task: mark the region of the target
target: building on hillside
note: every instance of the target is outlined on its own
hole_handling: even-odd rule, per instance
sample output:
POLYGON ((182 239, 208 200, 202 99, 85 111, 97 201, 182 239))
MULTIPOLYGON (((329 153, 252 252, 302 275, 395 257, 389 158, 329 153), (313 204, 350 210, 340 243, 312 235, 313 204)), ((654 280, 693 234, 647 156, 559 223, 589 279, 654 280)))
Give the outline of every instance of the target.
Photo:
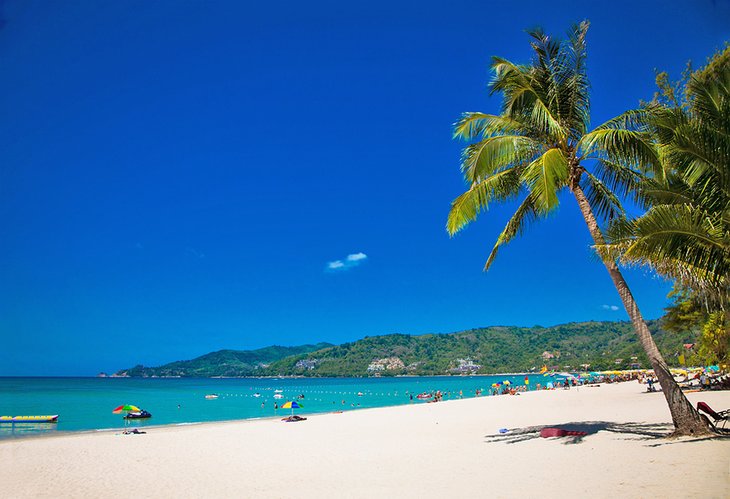
POLYGON ((396 357, 385 358, 377 359, 370 363, 367 369, 368 372, 371 373, 381 372, 385 370, 401 370, 406 368, 405 364, 404 364, 400 358, 396 357))
POLYGON ((542 359, 545 361, 555 358, 555 355, 550 352, 546 351, 544 351, 541 355, 542 359))
POLYGON ((475 363, 472 359, 467 358, 467 359, 456 359, 458 366, 450 370, 452 373, 463 374, 472 374, 477 372, 482 366, 475 363))
POLYGON ((295 365, 296 368, 302 369, 306 369, 310 370, 314 369, 319 361, 318 359, 303 359, 298 361, 295 365))

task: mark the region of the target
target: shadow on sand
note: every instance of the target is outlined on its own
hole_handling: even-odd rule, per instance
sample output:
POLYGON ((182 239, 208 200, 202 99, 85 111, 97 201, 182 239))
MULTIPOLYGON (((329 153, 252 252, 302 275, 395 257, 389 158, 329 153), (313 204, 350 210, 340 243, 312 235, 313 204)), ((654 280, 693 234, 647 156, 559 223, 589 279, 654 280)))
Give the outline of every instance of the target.
MULTIPOLYGON (((488 435, 484 438, 487 443, 498 442, 513 444, 534 439, 540 437, 540 432, 545 428, 556 428, 567 431, 584 432, 586 435, 570 435, 557 438, 565 444, 575 444, 582 443, 584 439, 601 431, 606 431, 644 440, 654 440, 665 439, 673 429, 673 425, 665 423, 654 424, 646 423, 620 423, 601 421, 591 421, 587 422, 574 422, 562 424, 536 426, 521 428, 514 428, 505 433, 488 435)), ((660 442, 656 445, 670 442, 667 440, 660 442)))

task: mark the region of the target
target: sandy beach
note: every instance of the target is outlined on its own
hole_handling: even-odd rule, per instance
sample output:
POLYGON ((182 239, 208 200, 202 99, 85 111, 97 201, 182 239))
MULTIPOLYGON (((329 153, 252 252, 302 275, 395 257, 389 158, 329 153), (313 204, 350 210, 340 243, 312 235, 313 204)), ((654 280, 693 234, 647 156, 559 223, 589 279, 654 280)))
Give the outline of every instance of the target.
MULTIPOLYGON (((646 393, 644 385, 628 383, 423 404, 316 415, 301 423, 284 423, 277 419, 149 428, 146 434, 124 436, 117 431, 0 441, 0 497, 374 497, 453 497, 465 495, 480 497, 730 497, 730 439, 663 439, 670 430, 670 417, 662 393, 646 393), (547 425, 588 432, 583 438, 541 438, 538 431, 547 425)), ((719 410, 730 407, 730 392, 700 392, 687 394, 693 403, 702 400, 719 410)))

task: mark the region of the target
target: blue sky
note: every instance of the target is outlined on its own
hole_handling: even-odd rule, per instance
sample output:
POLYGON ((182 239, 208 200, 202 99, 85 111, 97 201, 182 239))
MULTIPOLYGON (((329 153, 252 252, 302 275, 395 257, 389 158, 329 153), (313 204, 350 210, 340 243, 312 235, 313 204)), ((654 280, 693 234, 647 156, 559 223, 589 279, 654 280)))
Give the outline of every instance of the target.
MULTIPOLYGON (((620 320, 626 317, 604 268, 591 253, 589 236, 575 205, 567 198, 558 213, 503 250, 488 274, 481 271, 486 255, 514 206, 496 206, 452 240, 443 229, 450 202, 465 188, 458 169, 461 144, 451 140, 451 125, 463 111, 497 112, 499 101, 486 95, 489 57, 496 54, 523 63, 531 55, 525 29, 539 25, 561 37, 572 21, 591 20, 588 39, 594 125, 652 96, 655 67, 678 75, 688 59, 701 62, 730 37, 730 3, 719 0, 640 2, 423 2, 201 2, 185 1, 55 2, 6 0, 1 6, 0 51, 0 243, 0 375, 91 375, 140 363, 154 365, 223 348, 243 349, 321 341, 337 343, 377 334, 448 332, 488 325, 544 325, 583 320, 620 320)), ((647 319, 661 316, 670 285, 639 269, 626 275, 647 319)))

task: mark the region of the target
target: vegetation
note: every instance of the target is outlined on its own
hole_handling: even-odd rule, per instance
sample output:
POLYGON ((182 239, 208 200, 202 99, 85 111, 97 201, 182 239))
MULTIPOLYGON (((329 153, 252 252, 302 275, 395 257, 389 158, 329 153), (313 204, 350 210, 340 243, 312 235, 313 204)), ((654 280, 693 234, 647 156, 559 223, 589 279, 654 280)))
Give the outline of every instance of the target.
POLYGON ((617 219, 608 232, 609 245, 605 248, 625 263, 646 265, 690 290, 693 298, 702 301, 708 310, 724 310, 728 308, 730 265, 730 45, 712 58, 704 69, 685 75, 685 83, 673 84, 661 73, 658 79, 660 94, 643 111, 641 119, 656 144, 665 175, 644 179, 639 188, 651 206, 645 214, 633 220, 617 219))
MULTIPOLYGON (((130 376, 316 376, 358 376, 433 375, 458 374, 459 359, 468 360, 479 368, 467 371, 486 375, 501 372, 529 372, 545 365, 560 370, 584 369, 580 366, 588 363, 588 370, 627 369, 635 363, 647 368, 649 363, 628 322, 586 322, 565 324, 551 327, 488 327, 448 334, 430 334, 417 336, 398 334, 370 337, 336 346, 322 344, 291 348, 271 347, 251 352, 226 350, 205 355, 189 361, 179 361, 156 368, 138 367, 118 372, 130 376), (376 371, 367 368, 379 360, 397 358, 404 366, 376 371), (260 362, 269 362, 272 357, 282 355, 288 351, 288 356, 272 361, 267 368, 256 364, 260 362)), ((682 343, 695 341, 696 334, 666 334, 655 321, 651 326, 652 333, 663 351, 675 360, 682 349, 682 343)))
POLYGON ((145 377, 178 377, 253 376, 261 374, 263 368, 272 362, 288 356, 298 355, 332 346, 327 343, 320 343, 313 345, 307 345, 292 347, 272 346, 254 350, 241 351, 233 350, 222 350, 204 355, 191 360, 173 362, 159 367, 147 367, 140 365, 116 372, 116 376, 145 377))
MULTIPOLYGON (((539 29, 530 32, 534 58, 529 64, 517 64, 495 56, 492 63, 494 77, 490 84, 491 92, 502 94, 502 114, 466 113, 455 125, 455 136, 472 142, 464 149, 461 168, 469 189, 453 201, 447 222, 447 231, 453 235, 472 221, 493 202, 505 202, 521 197, 519 206, 499 236, 486 262, 485 271, 492 264, 500 247, 524 232, 529 225, 547 216, 557 208, 560 191, 567 189, 576 200, 595 244, 602 247, 605 243, 598 219, 608 222, 620 219, 624 214, 619 198, 628 194, 637 195, 644 172, 661 179, 664 165, 647 129, 641 126, 641 111, 629 111, 589 131, 589 85, 586 73, 586 37, 588 23, 584 22, 570 29, 566 42, 555 40, 539 29)), ((708 433, 708 429, 674 380, 614 259, 602 253, 601 258, 617 290, 637 335, 661 385, 672 415, 676 435, 708 433)))
MULTIPOLYGON (((371 337, 300 356, 283 359, 270 365, 268 372, 273 375, 340 376, 360 376, 377 374, 382 376, 458 374, 459 360, 470 360, 472 365, 479 365, 473 373, 488 374, 503 372, 526 372, 537 369, 544 365, 560 370, 584 369, 580 366, 587 364, 589 370, 628 369, 634 362, 648 368, 649 364, 629 324, 625 322, 587 322, 566 324, 550 327, 489 327, 448 334, 433 334, 417 336, 399 334, 371 337), (403 363, 403 367, 371 371, 367 368, 376 361, 395 357, 403 363), (297 362, 303 360, 316 361, 311 368, 295 367, 297 362)), ((682 350, 681 344, 688 339, 679 335, 669 335, 660 330, 657 323, 653 323, 652 328, 658 341, 666 352, 672 355, 682 350)))
POLYGON ((657 145, 665 175, 643 180, 640 187, 651 207, 644 215, 632 220, 618 219, 609 230, 606 252, 619 257, 623 263, 645 265, 676 282, 678 299, 670 310, 670 319, 681 325, 691 322, 702 327, 697 356, 704 363, 727 363, 730 349, 730 188, 730 45, 711 58, 705 67, 692 73, 689 65, 680 82, 672 83, 664 72, 656 77, 659 90, 652 103, 646 105, 641 119, 657 145))
POLYGON ((676 285, 670 296, 674 298, 672 305, 666 309, 666 314, 662 320, 662 329, 670 333, 677 333, 687 336, 697 336, 697 343, 687 351, 686 360, 687 364, 704 365, 718 364, 725 365, 730 364, 730 328, 723 312, 718 310, 710 312, 706 306, 704 301, 691 291, 676 285))

